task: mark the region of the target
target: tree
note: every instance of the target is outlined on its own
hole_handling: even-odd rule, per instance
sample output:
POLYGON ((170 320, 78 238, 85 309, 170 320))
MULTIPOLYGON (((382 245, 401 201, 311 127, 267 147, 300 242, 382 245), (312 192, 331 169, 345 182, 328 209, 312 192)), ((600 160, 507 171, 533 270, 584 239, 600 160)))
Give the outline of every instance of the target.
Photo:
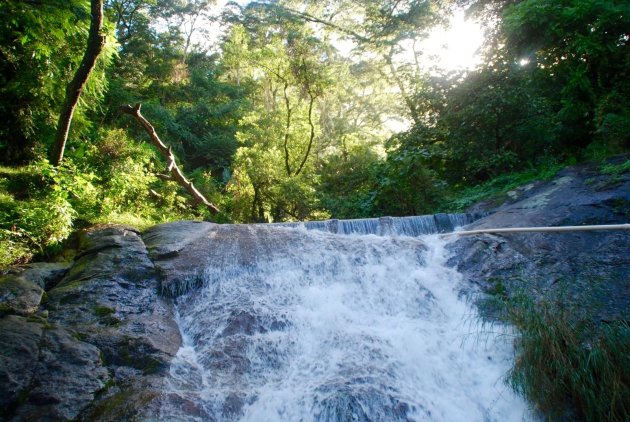
POLYGON ((576 154, 595 139, 607 138, 608 142, 619 143, 619 137, 629 143, 626 129, 630 124, 630 110, 627 99, 630 95, 629 73, 630 57, 627 52, 630 41, 630 6, 627 1, 610 0, 568 0, 556 1, 546 0, 500 1, 479 0, 472 3, 475 10, 485 13, 491 11, 496 29, 486 50, 487 62, 511 64, 522 63, 524 68, 530 72, 529 83, 535 83, 553 105, 553 111, 557 124, 556 135, 560 137, 566 151, 576 154))
MULTIPOLYGON (((0 160, 9 164, 22 163, 50 152, 50 143, 55 135, 55 124, 64 99, 64 92, 73 75, 72 71, 78 67, 85 49, 85 36, 89 27, 89 0, 52 0, 44 2, 27 2, 19 0, 0 1, 0 18, 5 25, 0 33, 0 111, 5 122, 0 127, 0 160)), ((101 57, 81 99, 82 105, 75 114, 74 131, 84 136, 89 124, 85 113, 96 108, 103 93, 105 84, 105 66, 114 51, 112 42, 101 57)))
POLYGON ((444 11, 450 2, 444 2, 417 0, 390 0, 384 1, 362 0, 357 1, 319 2, 315 5, 310 5, 303 11, 290 1, 273 4, 282 13, 321 26, 343 38, 352 40, 355 44, 357 51, 380 58, 380 62, 374 61, 373 64, 390 83, 398 88, 399 94, 406 107, 408 116, 415 122, 420 122, 422 112, 413 99, 416 88, 416 79, 420 76, 414 72, 410 73, 403 68, 408 66, 400 59, 406 43, 414 43, 428 35, 428 29, 444 21, 444 11))
POLYGON ((91 0, 91 21, 87 43, 87 47, 82 60, 72 80, 67 86, 65 98, 58 121, 56 134, 50 156, 51 163, 57 166, 61 165, 73 115, 81 94, 95 65, 98 58, 105 45, 107 37, 102 31, 103 23, 103 0, 91 0))
POLYGON ((235 158, 232 180, 227 187, 239 198, 240 207, 249 211, 239 213, 239 221, 302 219, 309 217, 316 206, 313 185, 315 180, 313 155, 317 150, 321 132, 318 105, 326 95, 330 77, 326 64, 329 55, 328 46, 313 35, 303 22, 285 22, 281 25, 258 19, 258 23, 247 28, 243 25, 234 27, 226 43, 222 59, 226 78, 239 86, 251 86, 250 96, 251 110, 241 120, 237 136, 240 146, 235 158))
POLYGON ((168 28, 172 35, 182 39, 183 43, 183 48, 182 63, 185 63, 187 57, 190 51, 195 33, 209 34, 208 26, 214 21, 209 10, 215 4, 216 0, 157 0, 156 8, 159 12, 160 16, 166 21, 168 28))

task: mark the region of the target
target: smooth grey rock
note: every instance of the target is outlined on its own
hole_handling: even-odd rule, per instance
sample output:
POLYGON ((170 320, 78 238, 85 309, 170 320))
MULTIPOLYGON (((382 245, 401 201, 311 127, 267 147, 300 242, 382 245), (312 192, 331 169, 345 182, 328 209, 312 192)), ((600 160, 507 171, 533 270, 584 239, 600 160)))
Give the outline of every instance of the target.
POLYGON ((158 225, 148 230, 143 234, 143 239, 151 257, 154 260, 161 260, 176 256, 180 252, 186 247, 190 245, 194 245, 196 241, 205 236, 217 225, 217 224, 200 221, 179 221, 158 225))
MULTIPOLYGON (((449 245, 453 255, 449 262, 455 266, 473 283, 479 285, 486 291, 491 290, 499 284, 510 294, 524 288, 541 294, 556 291, 575 304, 581 301, 598 310, 597 317, 602 320, 626 319, 630 303, 630 231, 613 231, 585 232, 503 234, 495 235, 488 234, 460 237, 449 245)), ((509 227, 617 224, 630 222, 630 173, 613 176, 600 174, 593 166, 578 166, 563 170, 550 182, 539 182, 517 189, 517 198, 493 209, 493 213, 469 225, 466 230, 509 227)), ((483 212, 482 206, 476 205, 475 210, 483 212)))
POLYGON ((0 315, 5 314, 12 314, 26 316, 30 315, 36 312, 41 302, 44 291, 40 286, 21 276, 17 275, 7 275, 0 278, 0 315))
POLYGON ((30 322, 24 317, 11 315, 0 318, 0 381, 0 420, 4 420, 3 415, 8 418, 21 403, 26 400, 36 367, 38 363, 40 346, 43 337, 44 327, 43 323, 30 322))

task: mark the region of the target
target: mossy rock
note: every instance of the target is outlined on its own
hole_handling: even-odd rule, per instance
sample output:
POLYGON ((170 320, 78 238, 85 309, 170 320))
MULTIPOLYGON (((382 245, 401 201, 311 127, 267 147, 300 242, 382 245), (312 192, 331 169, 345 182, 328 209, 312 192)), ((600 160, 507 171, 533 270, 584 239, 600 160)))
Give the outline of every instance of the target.
POLYGON ((150 389, 144 390, 129 388, 120 391, 100 400, 90 407, 76 419, 80 421, 112 421, 116 420, 133 421, 145 420, 142 413, 149 405, 149 404, 159 396, 159 392, 150 389))
POLYGON ((45 291, 38 285, 20 276, 12 275, 8 275, 0 278, 0 315, 12 314, 26 316, 31 315, 36 312, 42 300, 45 291))

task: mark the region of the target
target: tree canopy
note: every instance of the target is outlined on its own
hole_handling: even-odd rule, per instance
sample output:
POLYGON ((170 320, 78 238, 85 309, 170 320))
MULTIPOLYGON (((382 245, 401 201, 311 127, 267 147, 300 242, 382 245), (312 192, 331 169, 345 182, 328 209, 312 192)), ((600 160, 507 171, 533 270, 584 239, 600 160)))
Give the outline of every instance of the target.
POLYGON ((217 221, 256 222, 419 214, 451 209, 459 191, 508 174, 556 162, 628 152, 630 127, 630 58, 629 51, 630 5, 622 0, 486 0, 452 1, 380 0, 303 2, 284 0, 230 3, 221 9, 211 0, 104 0, 104 47, 82 93, 69 134, 63 166, 52 170, 45 159, 52 149, 66 88, 80 67, 90 29, 90 0, 5 1, 0 4, 0 109, 5 121, 0 127, 0 160, 3 164, 1 225, 4 241, 44 248, 69 234, 69 228, 106 220, 143 225, 180 218, 205 218, 217 221), (463 8, 484 26, 486 37, 478 67, 437 71, 429 66, 421 44, 437 25, 447 24, 454 8, 463 8), (196 188, 223 212, 209 215, 165 170, 169 164, 147 142, 143 129, 119 111, 122 105, 137 103, 196 188), (44 221, 43 209, 57 209, 51 228, 44 221), (395 133, 393 122, 406 123, 409 129, 395 133))

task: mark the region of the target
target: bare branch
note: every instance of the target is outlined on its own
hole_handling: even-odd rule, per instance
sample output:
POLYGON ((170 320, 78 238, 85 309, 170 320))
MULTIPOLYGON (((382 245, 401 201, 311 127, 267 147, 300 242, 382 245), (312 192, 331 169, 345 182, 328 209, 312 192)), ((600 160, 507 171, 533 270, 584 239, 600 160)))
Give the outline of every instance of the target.
POLYGON ((158 136, 154 128, 144 116, 140 113, 141 105, 139 103, 134 106, 127 105, 119 107, 121 111, 134 117, 143 127, 148 134, 152 142, 166 159, 168 163, 168 170, 171 174, 174 180, 188 192, 196 201, 205 205, 208 210, 214 214, 221 212, 217 207, 206 199, 204 195, 200 193, 184 175, 176 164, 175 157, 170 147, 165 145, 158 136))

